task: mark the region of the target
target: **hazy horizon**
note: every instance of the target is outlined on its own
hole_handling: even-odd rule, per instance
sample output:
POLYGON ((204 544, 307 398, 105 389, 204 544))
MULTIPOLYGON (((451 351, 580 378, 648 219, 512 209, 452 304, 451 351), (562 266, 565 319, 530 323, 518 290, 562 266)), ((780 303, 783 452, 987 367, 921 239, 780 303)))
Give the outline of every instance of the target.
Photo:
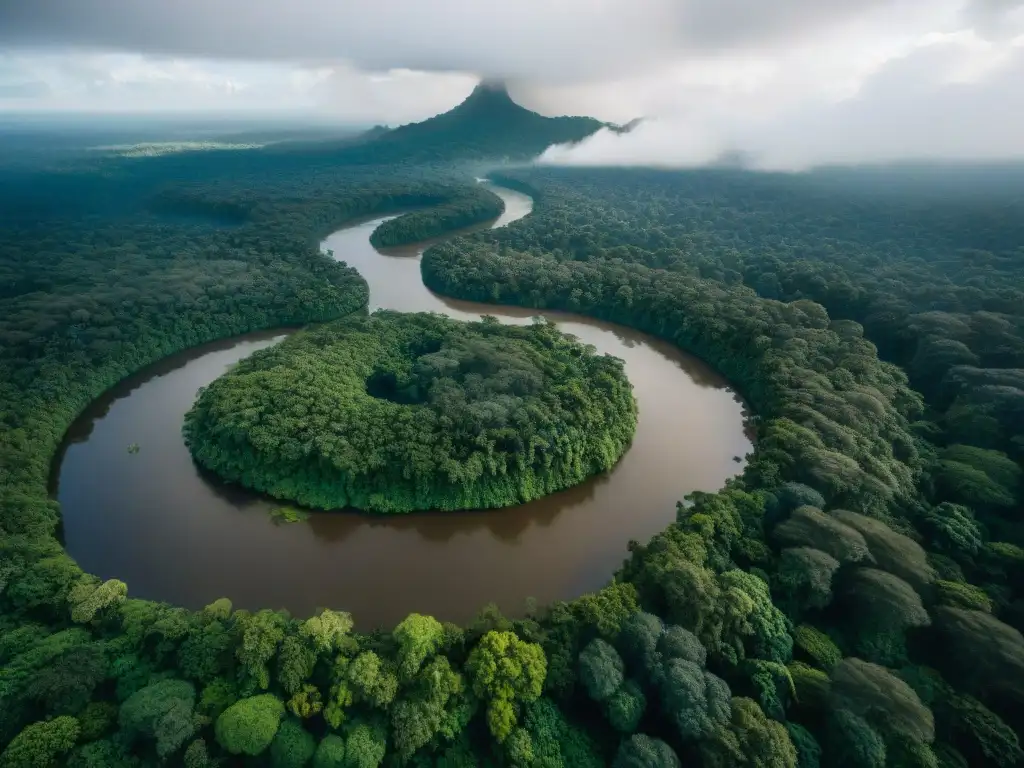
POLYGON ((410 0, 336 3, 325 0, 184 0, 171 6, 140 5, 129 0, 84 0, 68 8, 56 0, 30 3, 0 2, 0 113, 151 114, 168 118, 183 113, 275 116, 356 124, 401 124, 429 118, 462 101, 481 77, 505 79, 516 101, 543 114, 584 114, 619 123, 641 116, 650 118, 627 136, 602 132, 577 147, 552 147, 543 160, 571 164, 654 164, 674 167, 704 165, 730 153, 744 154, 757 168, 794 170, 822 164, 927 160, 994 161, 1024 157, 1024 0, 872 0, 862 3, 785 0, 768 6, 748 0, 603 0, 597 7, 583 0, 533 0, 487 8, 457 0, 443 0, 427 8, 410 0))

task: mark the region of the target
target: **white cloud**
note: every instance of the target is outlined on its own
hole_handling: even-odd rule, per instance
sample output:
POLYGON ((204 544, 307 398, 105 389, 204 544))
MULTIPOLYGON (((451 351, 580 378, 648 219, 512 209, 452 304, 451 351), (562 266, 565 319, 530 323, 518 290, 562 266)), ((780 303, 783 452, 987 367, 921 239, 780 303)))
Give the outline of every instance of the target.
POLYGON ((578 148, 552 148, 548 161, 700 164, 732 150, 746 151, 765 167, 802 167, 810 163, 917 156, 968 157, 1020 156, 1024 133, 1020 34, 1024 33, 1024 0, 639 0, 525 0, 501 4, 462 0, 182 0, 171 3, 141 3, 134 0, 35 0, 31 3, 0 1, 0 108, 290 110, 313 111, 353 121, 397 123, 426 118, 455 104, 469 92, 477 75, 505 77, 518 101, 547 114, 587 114, 621 122, 643 114, 654 118, 629 135, 599 134, 578 148))

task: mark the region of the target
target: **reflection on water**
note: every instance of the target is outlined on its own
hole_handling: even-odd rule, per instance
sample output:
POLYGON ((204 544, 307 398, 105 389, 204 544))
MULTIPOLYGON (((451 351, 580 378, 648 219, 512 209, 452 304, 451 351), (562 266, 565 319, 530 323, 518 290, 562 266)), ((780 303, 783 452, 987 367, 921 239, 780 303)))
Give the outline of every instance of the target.
MULTIPOLYGON (((384 517, 348 512, 314 513, 303 523, 277 525, 268 514, 276 502, 219 481, 195 467, 181 437, 181 423, 198 390, 226 371, 234 362, 284 337, 280 330, 234 338, 175 355, 121 383, 90 408, 69 431, 59 466, 56 493, 62 504, 66 547, 86 571, 128 582, 132 595, 198 607, 226 595, 242 608, 285 608, 302 617, 322 606, 351 611, 362 629, 392 625, 411 611, 430 613, 444 620, 465 621, 490 601, 512 615, 521 613, 528 596, 541 602, 569 598, 603 585, 623 559, 629 539, 645 540, 673 520, 676 501, 694 489, 715 490, 743 467, 733 459, 749 452, 742 403, 714 371, 671 345, 619 326, 561 313, 544 313, 567 331, 601 351, 623 358, 638 400, 640 419, 633 445, 613 471, 580 486, 516 508, 483 512, 429 513, 384 517), (131 442, 140 445, 139 453, 127 453, 131 442)), ((437 311, 468 320, 487 313, 509 323, 527 323, 536 312, 439 298, 421 285, 418 256, 423 247, 378 253, 367 242, 381 218, 333 234, 322 246, 358 269, 369 282, 372 308, 437 311)), ((530 199, 501 189, 507 211, 494 225, 503 225, 529 213, 530 199)))

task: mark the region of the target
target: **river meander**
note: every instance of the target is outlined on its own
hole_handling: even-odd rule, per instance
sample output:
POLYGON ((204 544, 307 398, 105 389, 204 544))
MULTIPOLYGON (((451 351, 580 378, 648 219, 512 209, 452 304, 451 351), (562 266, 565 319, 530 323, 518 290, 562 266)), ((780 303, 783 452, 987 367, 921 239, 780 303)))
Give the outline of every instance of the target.
MULTIPOLYGON (((88 573, 126 581, 131 595, 197 608, 225 595, 239 608, 284 608, 301 617, 320 607, 351 611, 360 629, 392 625, 413 611, 463 623, 490 601, 509 615, 520 615, 530 597, 541 603, 574 597, 603 585, 624 559, 629 539, 644 541, 675 518, 675 502, 693 490, 714 491, 739 470, 751 444, 745 432, 743 403, 725 381, 708 366, 671 345, 623 327, 565 313, 548 312, 561 329, 623 360, 639 404, 639 424, 632 446, 613 471, 567 491, 519 507, 479 512, 428 513, 383 517, 341 511, 313 513, 305 522, 277 525, 268 513, 278 502, 218 481, 197 469, 184 445, 180 426, 198 391, 251 352, 280 340, 288 331, 263 332, 216 342, 168 358, 127 379, 96 401, 71 427, 58 461, 56 495, 61 503, 65 547, 88 573)), ((369 245, 369 236, 385 217, 351 226, 329 236, 321 247, 358 269, 370 285, 370 308, 443 312, 455 318, 474 319, 485 313, 511 323, 528 323, 535 311, 449 300, 432 293, 421 282, 418 257, 424 246, 380 252, 369 245)), ((506 212, 489 226, 503 226, 530 213, 532 200, 516 192, 494 188, 506 201, 506 212)))

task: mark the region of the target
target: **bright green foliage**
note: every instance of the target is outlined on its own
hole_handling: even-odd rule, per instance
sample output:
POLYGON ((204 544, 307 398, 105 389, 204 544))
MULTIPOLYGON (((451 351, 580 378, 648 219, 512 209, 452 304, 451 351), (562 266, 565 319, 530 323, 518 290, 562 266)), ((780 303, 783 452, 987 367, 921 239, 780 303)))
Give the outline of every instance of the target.
POLYGON ((295 635, 288 635, 282 640, 278 654, 278 660, 277 681, 288 695, 293 695, 299 692, 312 673, 317 659, 316 653, 304 639, 295 635))
POLYGON ((203 615, 213 620, 226 621, 231 616, 233 605, 230 599, 221 597, 212 603, 204 607, 202 611, 203 615))
POLYGON ((327 734, 320 742, 314 755, 312 764, 313 768, 342 768, 345 764, 345 742, 343 738, 335 734, 327 734))
POLYGON ((34 723, 26 727, 9 743, 0 756, 0 765, 4 768, 46 768, 55 764, 58 758, 72 749, 79 735, 79 725, 77 720, 69 716, 61 716, 49 721, 34 723))
POLYGON ((179 680, 169 679, 154 683, 134 693, 120 706, 119 719, 122 730, 129 737, 144 736, 155 740, 157 756, 165 757, 178 750, 196 732, 193 716, 196 694, 193 684, 179 680))
POLYGON ((646 709, 646 698, 642 689, 639 684, 632 680, 627 679, 604 703, 605 712, 609 722, 617 731, 625 734, 634 733, 646 709))
POLYGON ((954 607, 992 613, 992 599, 980 588, 963 582, 938 580, 935 584, 938 602, 954 607))
POLYGON ((723 639, 734 637, 733 642, 739 651, 744 651, 739 639, 748 635, 751 655, 781 663, 788 662, 792 654, 792 638, 790 634, 790 623, 772 601, 768 585, 759 577, 742 571, 730 570, 720 577, 726 614, 723 639))
POLYGON ((280 643, 284 639, 286 620, 281 614, 270 610, 262 610, 257 613, 240 617, 237 623, 242 631, 242 640, 237 648, 236 655, 247 675, 261 688, 265 690, 270 686, 270 675, 267 665, 274 656, 280 643))
POLYGON ((484 636, 473 650, 467 662, 466 669, 476 695, 488 702, 487 716, 489 729, 494 737, 501 743, 510 734, 517 721, 516 708, 540 697, 546 670, 546 662, 543 651, 539 645, 523 642, 514 633, 491 631, 484 636))
POLYGON ((710 738, 701 744, 702 763, 709 768, 729 768, 738 764, 747 764, 764 768, 795 768, 797 764, 797 752, 784 726, 777 721, 767 718, 755 701, 737 696, 731 703, 731 717, 727 727, 715 730, 710 738))
POLYGON ((432 617, 413 613, 396 626, 393 634, 400 647, 399 671, 401 676, 406 679, 413 677, 427 658, 437 652, 442 641, 444 632, 442 624, 432 617))
POLYGON ((589 696, 598 703, 607 701, 624 682, 624 668, 622 660, 617 651, 609 644, 600 638, 596 638, 584 648, 579 657, 580 679, 589 696))
POLYGON ((635 734, 621 743, 613 764, 613 768, 680 768, 681 764, 678 757, 669 745, 662 741, 642 734, 635 734))
POLYGON ((310 718, 321 712, 323 708, 323 704, 320 690, 315 686, 311 684, 305 684, 288 700, 287 705, 288 709, 297 717, 302 718, 310 718))
POLYGON ((831 638, 825 633, 810 625, 801 625, 796 628, 793 635, 795 648, 798 654, 802 655, 819 667, 826 670, 830 669, 842 659, 842 653, 831 638))
POLYGON ((392 736, 395 749, 403 759, 408 759, 418 750, 439 739, 452 740, 464 729, 473 713, 472 705, 465 697, 462 677, 452 669, 447 658, 443 656, 436 656, 422 669, 411 688, 391 709, 392 736))
POLYGON ((386 734, 382 728, 366 723, 357 723, 348 732, 346 740, 344 766, 348 768, 377 768, 383 760, 386 753, 386 734))
POLYGON ((524 502, 577 484, 590 475, 610 469, 627 449, 636 427, 636 405, 619 359, 597 355, 543 322, 528 327, 506 326, 492 320, 465 324, 436 315, 381 312, 369 318, 351 319, 298 334, 247 359, 206 388, 186 418, 185 435, 196 461, 230 480, 313 507, 329 509, 352 507, 380 512, 497 507, 524 502), (303 470, 313 460, 319 469, 315 477, 303 470), (293 417, 298 409, 309 418, 293 417))
POLYGON ((68 598, 71 608, 71 618, 73 622, 85 624, 93 621, 98 614, 123 603, 127 596, 127 585, 123 582, 112 579, 99 584, 92 579, 83 577, 70 592, 68 598))
POLYGON ((257 696, 241 699, 222 712, 215 722, 215 730, 216 738, 221 747, 231 754, 255 756, 263 753, 270 745, 276 735, 286 709, 280 699, 270 694, 263 694, 257 696))
POLYGON ((341 650, 354 625, 351 615, 345 612, 338 612, 325 609, 304 622, 300 630, 300 634, 309 640, 318 653, 326 653, 341 650))
POLYGON ((313 736, 305 730, 300 722, 294 719, 286 718, 281 724, 270 746, 270 761, 272 768, 302 768, 309 763, 317 749, 317 745, 313 736))
POLYGON ((398 680, 394 671, 374 651, 365 651, 348 664, 347 679, 358 699, 366 702, 373 707, 385 708, 393 701, 398 689, 398 680))

